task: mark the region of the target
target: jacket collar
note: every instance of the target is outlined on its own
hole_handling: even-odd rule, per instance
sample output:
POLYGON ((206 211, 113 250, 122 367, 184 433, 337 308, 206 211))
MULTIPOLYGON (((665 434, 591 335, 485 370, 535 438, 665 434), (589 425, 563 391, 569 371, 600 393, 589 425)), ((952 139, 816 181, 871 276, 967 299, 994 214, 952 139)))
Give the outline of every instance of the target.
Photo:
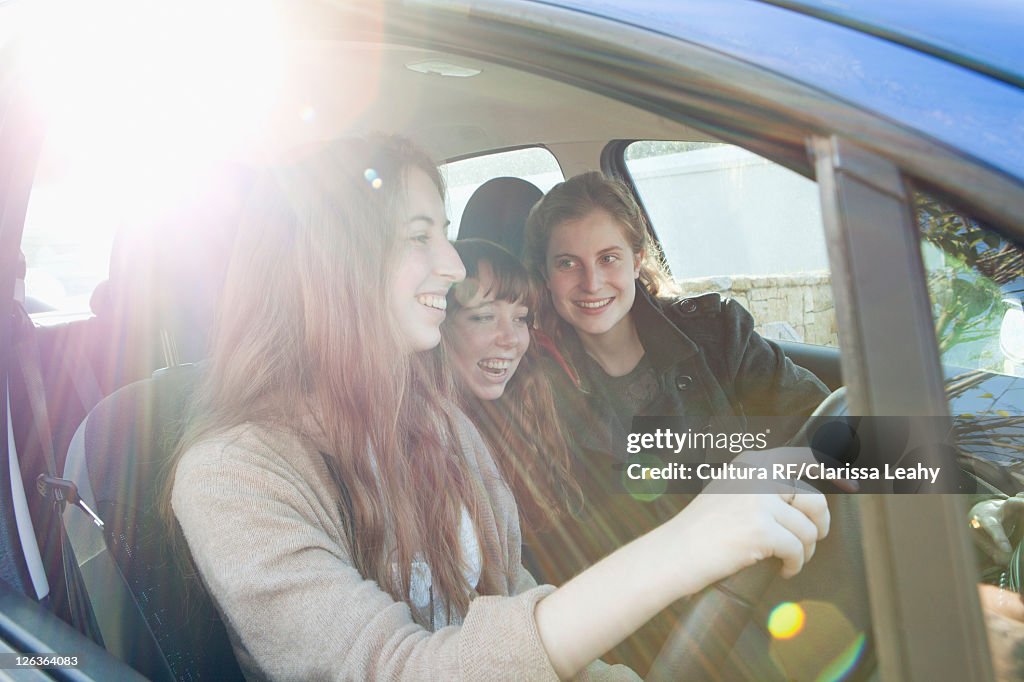
POLYGON ((661 373, 671 368, 680 361, 689 359, 699 354, 699 348, 670 318, 665 312, 675 305, 675 301, 665 301, 654 298, 637 279, 635 301, 631 312, 642 344, 655 370, 661 373))

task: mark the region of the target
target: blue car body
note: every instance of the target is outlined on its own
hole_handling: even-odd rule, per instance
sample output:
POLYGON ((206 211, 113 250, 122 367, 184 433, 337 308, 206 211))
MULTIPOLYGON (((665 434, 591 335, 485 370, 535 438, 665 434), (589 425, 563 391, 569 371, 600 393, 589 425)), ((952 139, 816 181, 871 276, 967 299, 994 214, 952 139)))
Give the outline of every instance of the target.
POLYGON ((799 2, 761 2, 753 0, 705 0, 613 2, 595 0, 547 2, 702 45, 785 76, 930 137, 937 143, 962 152, 1024 183, 1024 47, 1024 7, 1012 2, 799 2))

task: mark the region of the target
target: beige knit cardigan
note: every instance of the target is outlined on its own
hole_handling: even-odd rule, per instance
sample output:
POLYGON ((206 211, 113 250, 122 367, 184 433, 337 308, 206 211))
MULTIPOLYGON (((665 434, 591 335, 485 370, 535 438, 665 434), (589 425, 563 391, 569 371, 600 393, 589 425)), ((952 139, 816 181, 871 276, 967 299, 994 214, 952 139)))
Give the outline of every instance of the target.
MULTIPOLYGON (((238 659, 248 679, 289 680, 557 680, 539 636, 533 614, 537 602, 552 591, 551 586, 538 586, 521 564, 521 538, 516 505, 479 435, 461 412, 456 418, 457 435, 471 472, 479 476, 488 504, 481 505, 478 534, 485 559, 507 577, 502 596, 480 596, 472 601, 463 623, 429 631, 415 622, 407 602, 396 602, 373 581, 358 574, 348 553, 336 487, 314 441, 287 430, 249 424, 238 427, 196 445, 185 453, 176 472, 171 503, 197 567, 224 620, 238 659)), ((580 679, 637 679, 630 669, 596 662, 581 674, 580 679)))

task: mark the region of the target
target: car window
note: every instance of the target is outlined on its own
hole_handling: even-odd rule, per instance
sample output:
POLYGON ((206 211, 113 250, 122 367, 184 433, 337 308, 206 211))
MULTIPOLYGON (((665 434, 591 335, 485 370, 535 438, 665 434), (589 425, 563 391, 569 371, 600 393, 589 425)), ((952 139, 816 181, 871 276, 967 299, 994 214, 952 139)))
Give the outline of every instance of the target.
POLYGON ((914 205, 938 347, 946 379, 946 388, 958 448, 965 464, 987 482, 1012 495, 1024 489, 1024 268, 1024 250, 982 222, 929 193, 921 190, 914 192, 914 205))
MULTIPOLYGON (((821 135, 854 138, 900 162, 913 151, 917 164, 958 153, 972 174, 952 174, 948 184, 972 177, 983 183, 1013 149, 999 109, 1017 102, 1010 96, 988 98, 986 88, 949 88, 972 96, 946 99, 929 84, 943 71, 920 66, 943 61, 934 55, 913 56, 911 47, 875 37, 766 3, 744 3, 773 21, 731 21, 725 11, 698 13, 667 3, 646 3, 643 11, 663 21, 617 23, 588 14, 559 24, 571 9, 526 2, 530 11, 498 12, 513 5, 484 1, 475 12, 431 13, 430 3, 394 3, 380 39, 396 40, 360 70, 337 55, 373 46, 375 16, 361 7, 329 23, 324 6, 302 42, 329 45, 331 58, 288 73, 301 98, 283 105, 291 126, 267 136, 267 143, 322 138, 365 127, 414 134, 436 127, 441 135, 422 140, 452 160, 440 167, 448 183, 450 236, 456 235, 469 196, 484 182, 500 175, 524 178, 546 192, 564 177, 555 158, 544 147, 516 147, 547 141, 569 169, 599 166, 599 155, 578 158, 607 140, 670 135, 689 139, 690 124, 799 154, 805 125, 821 135), (490 65, 477 81, 433 71, 422 91, 383 71, 391 64, 405 77, 430 48, 445 48, 490 65), (607 100, 550 98, 548 89, 528 87, 537 73, 611 96, 607 100), (484 78, 521 64, 517 87, 490 90, 484 78), (463 134, 479 111, 485 114, 481 136, 463 134), (530 116, 492 104, 526 102, 530 116), (757 40, 744 39, 735 29, 765 31, 757 40), (975 139, 1005 150, 992 155, 975 139), (974 109, 956 109, 956 99, 973 103, 974 109), (536 128, 507 125, 528 118, 536 128), (879 61, 892 61, 892 71, 877 69, 879 61), (447 83, 473 83, 464 92, 447 83), (472 147, 473 139, 501 140, 472 147), (914 115, 931 123, 915 126, 914 115)), ((972 610, 960 584, 934 587, 964 553, 967 517, 949 514, 898 521, 910 506, 867 498, 863 507, 834 507, 834 532, 800 578, 779 583, 758 603, 742 642, 771 634, 770 646, 738 648, 728 669, 770 670, 769 679, 878 679, 901 669, 913 680, 945 677, 919 674, 921 657, 939 660, 982 639, 961 637, 972 610), (903 540, 911 556, 887 552, 903 540)), ((627 145, 624 161, 676 277, 689 292, 722 291, 748 308, 766 337, 810 343, 838 368, 837 335, 817 184, 808 178, 732 144, 643 140, 627 145)), ((963 437, 1016 480, 1024 480, 1009 453, 1024 437, 1012 430, 1024 404, 1020 374, 1024 313, 1004 274, 1015 267, 1005 239, 967 214, 920 194, 917 215, 953 415, 1005 418, 999 439, 964 426, 963 437)), ((24 247, 29 263, 29 294, 42 305, 88 315, 90 293, 107 272, 115 229, 139 227, 139 213, 154 212, 135 185, 144 179, 136 165, 117 181, 101 182, 99 153, 73 169, 40 168, 29 205, 24 247)), ((220 83, 208 93, 235 93, 246 79, 229 78, 191 41, 173 40, 175 67, 139 69, 138 84, 150 82, 205 113, 227 112, 232 129, 242 129, 247 109, 217 106, 194 93, 178 68, 194 61, 220 83)), ((110 649, 134 654, 149 647, 123 646, 132 630, 115 614, 110 649)), ((215 32, 215 47, 241 65, 258 63, 223 40, 241 31, 215 32)), ((42 346, 54 350, 48 367, 66 369, 55 353, 78 348, 63 339, 42 346)), ((253 73, 262 93, 274 93, 268 68, 238 70, 253 73)), ((203 249, 181 250, 182 260, 205 272, 203 249)), ((113 61, 148 65, 110 40, 113 61)), ((102 103, 111 120, 122 118, 94 86, 83 99, 102 103)), ((639 4, 605 2, 603 15, 628 14, 639 4)), ((98 358, 122 355, 101 335, 98 358)), ((191 132, 179 116, 161 112, 176 132, 191 132)), ((865 375, 852 378, 887 389, 886 376, 865 375)), ((920 267, 899 275, 911 286, 920 285, 920 267)), ((948 68, 969 84, 970 65, 956 64, 948 68)), ((121 87, 128 100, 147 101, 136 87, 121 87)), ((57 408, 49 412, 59 428, 72 418, 57 408)), ((71 370, 56 397, 73 395, 71 370)), ((88 49, 68 51, 75 62, 88 63, 88 49)), ((681 374, 674 386, 689 391, 694 378, 681 374)), ((183 651, 186 658, 218 650, 212 646, 183 651)), ((159 243, 161 253, 173 251, 167 229, 159 243)), ((211 291, 191 300, 202 306, 215 299, 211 291)), ((96 47, 104 46, 90 31, 78 31, 96 47)), ((866 318, 853 311, 844 330, 866 318)), ((915 331, 929 333, 927 316, 915 331)), ((249 40, 267 55, 266 42, 249 40)))
POLYGON ((950 432, 960 466, 978 481, 978 491, 993 493, 969 497, 968 520, 977 549, 975 558, 982 602, 988 621, 993 668, 999 670, 1007 665, 1003 643, 1013 637, 1013 630, 995 631, 992 626, 1002 612, 1004 593, 1017 595, 1024 548, 1020 518, 1011 507, 1024 488, 1024 249, 967 211, 925 190, 914 188, 913 203, 937 342, 953 424, 950 432), (1008 542, 1001 551, 991 539, 992 527, 1001 528, 1008 542), (995 493, 1010 497, 1010 501, 1000 501, 995 493))
POLYGON ((674 277, 687 293, 719 292, 735 299, 753 314, 761 334, 770 339, 839 347, 817 183, 735 145, 709 142, 639 141, 629 144, 625 151, 625 165, 647 212, 674 277))
POLYGON ((82 159, 58 159, 52 144, 45 148, 30 196, 26 216, 22 246, 27 266, 25 281, 26 308, 38 323, 88 317, 90 313, 90 298, 97 284, 106 279, 114 236, 121 219, 120 212, 128 202, 123 187, 108 174, 96 172, 95 165, 82 159))
POLYGON ((439 166, 447 184, 450 222, 449 237, 455 239, 465 206, 476 189, 485 182, 493 178, 506 176, 517 177, 532 183, 545 193, 556 184, 565 179, 556 158, 547 150, 540 147, 529 147, 486 154, 449 162, 439 166))
POLYGON ((1024 251, 978 220, 923 191, 915 193, 915 206, 939 348, 944 366, 966 370, 979 370, 1022 377, 1024 373, 1024 251))

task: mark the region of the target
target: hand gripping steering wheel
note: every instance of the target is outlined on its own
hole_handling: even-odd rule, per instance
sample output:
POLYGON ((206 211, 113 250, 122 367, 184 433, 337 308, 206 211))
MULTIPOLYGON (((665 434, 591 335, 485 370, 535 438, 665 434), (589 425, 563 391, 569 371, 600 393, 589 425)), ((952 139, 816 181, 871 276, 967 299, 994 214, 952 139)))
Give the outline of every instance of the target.
MULTIPOLYGON (((657 682, 676 680, 698 681, 723 679, 722 668, 773 582, 785 582, 790 593, 801 594, 802 583, 825 583, 837 577, 828 573, 843 571, 850 574, 849 581, 864 581, 859 550, 859 526, 853 496, 841 495, 831 499, 832 525, 830 536, 820 543, 814 557, 801 574, 789 581, 777 581, 781 562, 777 559, 765 560, 707 588, 696 596, 667 639, 645 679, 657 682)), ((824 418, 848 416, 845 388, 839 388, 822 402, 790 443, 807 445, 810 441, 810 430, 824 418)), ((864 631, 868 631, 866 588, 858 585, 852 592, 861 605, 843 603, 837 604, 864 631)), ((819 584, 816 591, 823 592, 819 584)))

